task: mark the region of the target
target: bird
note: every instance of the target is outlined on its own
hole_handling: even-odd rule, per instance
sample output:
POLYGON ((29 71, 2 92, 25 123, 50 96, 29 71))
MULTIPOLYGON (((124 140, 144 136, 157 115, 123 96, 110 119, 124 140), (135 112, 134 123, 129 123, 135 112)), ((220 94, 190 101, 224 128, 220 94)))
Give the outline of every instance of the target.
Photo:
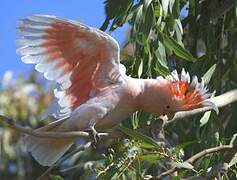
MULTIPOLYGON (((175 69, 166 77, 159 76, 155 79, 144 79, 134 78, 127 75, 125 66, 120 63, 120 49, 116 40, 106 33, 96 28, 88 26, 75 20, 71 20, 49 15, 30 15, 24 19, 19 20, 19 26, 16 30, 21 34, 17 42, 20 47, 16 50, 24 63, 31 64, 35 64, 35 69, 39 72, 43 74, 46 79, 55 81, 57 85, 54 90, 55 100, 49 108, 49 112, 56 120, 34 131, 39 132, 63 132, 91 130, 96 133, 97 130, 107 130, 117 126, 130 115, 137 111, 141 110, 153 114, 158 117, 164 115, 172 118, 176 112, 191 110, 207 106, 218 112, 216 104, 209 99, 210 95, 209 90, 205 84, 203 79, 199 82, 197 76, 190 77, 189 73, 183 69, 179 75, 175 69)), ((25 139, 27 151, 30 152, 36 161, 43 166, 51 166, 64 155, 76 140, 76 138, 40 138, 27 135, 25 139)))

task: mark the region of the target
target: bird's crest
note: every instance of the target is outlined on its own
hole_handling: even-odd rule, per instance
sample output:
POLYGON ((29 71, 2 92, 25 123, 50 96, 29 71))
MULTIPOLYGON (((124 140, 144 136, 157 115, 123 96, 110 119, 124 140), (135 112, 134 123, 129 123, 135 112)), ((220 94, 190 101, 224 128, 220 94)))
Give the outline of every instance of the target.
POLYGON ((218 113, 218 109, 215 103, 214 103, 208 99, 211 95, 211 93, 208 93, 208 89, 206 86, 203 78, 201 78, 201 82, 199 82, 197 76, 193 76, 191 81, 190 74, 183 69, 180 75, 179 76, 176 70, 175 70, 169 75, 165 78, 170 81, 170 89, 175 98, 176 98, 183 101, 182 102, 184 110, 191 110, 196 108, 200 108, 204 106, 209 106, 213 109, 218 113))

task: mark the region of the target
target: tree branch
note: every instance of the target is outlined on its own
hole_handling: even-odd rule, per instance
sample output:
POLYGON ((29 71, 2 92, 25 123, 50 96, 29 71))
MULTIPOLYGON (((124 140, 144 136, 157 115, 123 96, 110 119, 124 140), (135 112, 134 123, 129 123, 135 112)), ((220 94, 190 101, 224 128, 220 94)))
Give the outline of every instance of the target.
MULTIPOLYGON (((223 145, 221 146, 214 147, 212 148, 206 149, 194 155, 185 161, 186 162, 192 164, 192 163, 200 158, 201 158, 209 154, 217 152, 226 151, 232 151, 237 149, 237 145, 223 145)), ((158 179, 160 179, 171 174, 176 171, 180 169, 180 168, 176 166, 177 167, 174 167, 160 174, 157 178, 158 179)))
MULTIPOLYGON (((215 97, 211 99, 212 101, 212 102, 216 103, 217 107, 220 108, 228 105, 232 103, 237 101, 237 89, 236 89, 229 91, 221 95, 215 97)), ((165 122, 164 126, 166 126, 174 122, 185 118, 190 117, 197 114, 203 113, 212 109, 209 107, 205 107, 203 108, 196 109, 189 111, 184 111, 176 113, 173 119, 169 120, 165 122)))
MULTIPOLYGON (((49 132, 35 131, 34 129, 23 127, 19 125, 16 124, 15 121, 9 118, 2 115, 0 115, 0 120, 7 124, 10 128, 15 129, 15 130, 20 132, 26 134, 37 137, 44 138, 64 138, 81 137, 89 137, 90 135, 90 133, 82 131, 78 131, 62 132, 49 132)), ((97 135, 102 136, 106 136, 109 134, 107 133, 100 133, 97 135)))

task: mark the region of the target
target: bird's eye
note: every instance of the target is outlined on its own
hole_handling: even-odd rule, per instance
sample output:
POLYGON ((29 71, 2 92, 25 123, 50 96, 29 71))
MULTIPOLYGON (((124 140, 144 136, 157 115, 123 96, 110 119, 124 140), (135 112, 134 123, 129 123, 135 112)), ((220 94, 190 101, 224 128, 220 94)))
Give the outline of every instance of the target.
POLYGON ((168 105, 165 107, 168 109, 170 109, 170 106, 168 105))

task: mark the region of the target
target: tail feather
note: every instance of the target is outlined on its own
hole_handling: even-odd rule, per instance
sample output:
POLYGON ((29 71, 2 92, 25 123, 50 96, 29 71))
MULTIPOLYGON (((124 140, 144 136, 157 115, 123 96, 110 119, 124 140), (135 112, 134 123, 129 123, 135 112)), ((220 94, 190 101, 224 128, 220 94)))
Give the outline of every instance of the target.
MULTIPOLYGON (((35 160, 44 166, 50 166, 54 164, 71 146, 76 138, 62 138, 58 139, 52 138, 41 138, 30 136, 26 136, 24 140, 25 140, 27 151, 31 153, 35 160)), ((60 120, 38 129, 35 131, 58 131, 62 130, 62 126, 60 126, 64 120, 60 120)))

